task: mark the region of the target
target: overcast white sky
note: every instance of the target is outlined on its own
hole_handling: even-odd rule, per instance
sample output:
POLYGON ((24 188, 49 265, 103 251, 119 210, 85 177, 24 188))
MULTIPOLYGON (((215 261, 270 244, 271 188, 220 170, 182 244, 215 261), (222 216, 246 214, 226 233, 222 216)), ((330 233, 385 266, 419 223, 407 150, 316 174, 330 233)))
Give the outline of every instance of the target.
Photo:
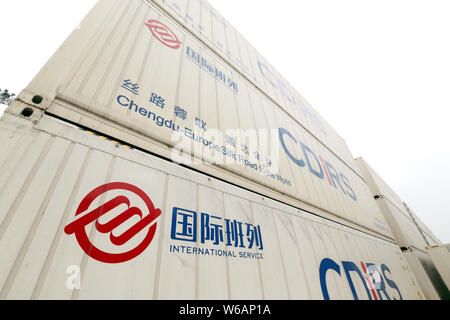
MULTIPOLYGON (((292 84, 339 133, 347 142, 355 157, 363 156, 371 165, 443 242, 450 243, 450 27, 450 1, 445 0, 245 0, 210 0, 211 4, 223 14, 292 84)), ((0 26, 3 41, 1 53, 0 88, 7 88, 17 93, 23 89, 95 3, 95 0, 2 0, 0 26)))

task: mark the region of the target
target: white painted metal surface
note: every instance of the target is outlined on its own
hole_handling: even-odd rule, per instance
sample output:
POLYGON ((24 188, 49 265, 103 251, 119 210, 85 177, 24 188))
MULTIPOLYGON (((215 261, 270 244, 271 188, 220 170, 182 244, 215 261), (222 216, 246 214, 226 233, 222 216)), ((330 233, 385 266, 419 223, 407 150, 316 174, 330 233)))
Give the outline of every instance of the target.
MULTIPOLYGON (((41 113, 36 108, 32 120, 27 120, 8 113, 0 120, 0 240, 0 299, 293 299, 375 299, 420 299, 423 294, 396 245, 218 180, 140 151, 128 148, 41 113), (151 222, 135 232, 125 242, 120 238, 127 234, 150 216, 151 222), (146 241, 153 230, 154 236, 142 252, 133 251, 146 241), (228 250, 227 256, 219 255, 220 250, 228 250), (98 187, 114 183, 116 188, 98 187), (122 218, 120 222, 113 228, 110 224, 122 218)), ((9 112, 27 107, 16 101, 9 112)))
POLYGON ((417 249, 424 251, 427 244, 424 239, 417 226, 408 212, 401 199, 370 166, 363 158, 357 158, 356 163, 360 166, 360 170, 372 193, 378 198, 377 202, 399 246, 404 247, 414 247, 417 249))
POLYGON ((421 251, 415 249, 411 249, 402 253, 408 265, 411 269, 415 276, 417 280, 418 284, 421 288, 424 294, 426 299, 431 300, 439 300, 440 298, 439 294, 434 285, 430 276, 427 271, 426 265, 430 263, 430 257, 425 253, 421 251))
POLYGON ((422 237, 400 199, 379 177, 359 168, 344 141, 285 80, 225 19, 203 0, 100 0, 92 11, 9 108, 0 122, 0 251, 0 299, 307 299, 408 299, 437 298, 421 264, 427 257, 421 252, 402 255, 397 245, 424 249, 426 240, 438 241, 428 229, 422 237), (184 164, 195 171, 175 164, 187 158, 177 158, 180 145, 192 161, 184 164), (122 141, 118 143, 80 130, 78 125, 122 141), (35 113, 26 120, 20 116, 23 109, 32 106, 35 113), (373 194, 382 194, 384 198, 378 207, 373 194), (255 146, 250 142, 256 130, 255 146))
POLYGON ((292 86, 226 19, 205 0, 175 0, 171 1, 159 0, 151 0, 150 2, 155 3, 191 33, 201 40, 203 44, 226 61, 242 75, 310 131, 343 159, 348 165, 353 166, 353 158, 349 149, 345 142, 336 132, 292 86))
POLYGON ((423 237, 428 247, 441 245, 442 243, 434 234, 423 222, 405 202, 404 206, 419 230, 423 237))
POLYGON ((446 297, 448 290, 442 287, 442 280, 436 277, 435 267, 426 252, 427 242, 420 229, 418 224, 414 222, 413 218, 400 198, 370 166, 364 159, 360 158, 355 161, 360 167, 361 172, 373 193, 377 198, 377 202, 399 246, 401 247, 410 267, 416 276, 419 283, 427 299, 437 299, 446 297))
MULTIPOLYGON (((210 28, 204 27, 203 42, 154 4, 137 0, 102 0, 95 8, 20 96, 21 100, 61 117, 158 154, 169 153, 183 141, 189 145, 188 153, 204 160, 201 164, 187 164, 197 169, 233 183, 240 179, 265 189, 265 195, 292 203, 311 205, 320 215, 333 215, 335 219, 369 232, 391 237, 391 233, 366 184, 359 174, 345 145, 328 125, 316 131, 310 118, 319 119, 303 106, 287 106, 285 96, 288 88, 284 80, 278 83, 278 92, 267 83, 267 75, 257 74, 255 66, 262 58, 253 50, 248 50, 250 58, 242 58, 237 50, 239 41, 246 44, 245 40, 233 41, 234 28, 224 26, 224 21, 203 5, 212 17, 212 37, 209 42, 205 40, 210 28), (229 129, 249 130, 258 134, 255 148, 248 148, 246 132, 240 131, 231 136, 229 129), (206 129, 214 129, 223 138, 221 142, 215 142, 206 129), (37 104, 31 99, 36 95, 44 96, 44 102, 37 104), (221 46, 227 56, 225 61, 216 55, 221 46), (242 73, 252 69, 255 77, 249 80, 242 73), (239 62, 249 60, 250 65, 238 67, 239 62), (253 86, 259 78, 259 86, 253 86)), ((193 0, 184 6, 182 0, 178 4, 181 11, 186 10, 195 22, 200 16, 200 7, 197 0, 193 0)))
POLYGON ((445 245, 429 247, 427 251, 431 258, 434 264, 438 270, 441 276, 445 282, 448 288, 450 288, 450 244, 445 245))

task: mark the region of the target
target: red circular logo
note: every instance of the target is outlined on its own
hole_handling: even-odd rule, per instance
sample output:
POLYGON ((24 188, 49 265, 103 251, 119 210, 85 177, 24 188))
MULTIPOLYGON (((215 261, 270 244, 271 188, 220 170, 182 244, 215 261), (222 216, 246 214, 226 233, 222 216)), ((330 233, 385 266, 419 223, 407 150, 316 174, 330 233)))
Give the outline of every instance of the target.
POLYGON ((155 37, 156 38, 162 43, 168 47, 173 49, 177 49, 181 47, 181 43, 178 38, 175 34, 171 29, 161 22, 153 19, 152 19, 145 23, 145 24, 150 30, 155 37))
POLYGON ((161 215, 161 210, 155 208, 150 198, 140 189, 130 184, 117 182, 103 185, 90 192, 81 202, 78 208, 75 216, 78 216, 88 210, 92 203, 102 195, 113 190, 125 190, 137 195, 145 204, 147 213, 144 217, 142 211, 136 207, 132 207, 130 201, 126 196, 120 195, 108 201, 99 207, 85 214, 65 227, 64 232, 69 235, 74 234, 81 248, 92 258, 105 263, 120 263, 128 261, 140 255, 150 244, 154 237, 158 223, 151 224, 161 215), (150 225, 148 232, 142 242, 133 249, 122 253, 110 253, 100 250, 92 244, 86 232, 86 227, 95 222, 96 230, 101 233, 110 235, 109 238, 112 244, 119 247, 124 245, 140 232, 150 225), (99 222, 99 218, 118 207, 123 205, 128 206, 126 210, 108 222, 103 224, 99 222), (117 229, 131 218, 137 216, 141 219, 137 223, 121 234, 117 236, 113 234, 113 230, 117 229))

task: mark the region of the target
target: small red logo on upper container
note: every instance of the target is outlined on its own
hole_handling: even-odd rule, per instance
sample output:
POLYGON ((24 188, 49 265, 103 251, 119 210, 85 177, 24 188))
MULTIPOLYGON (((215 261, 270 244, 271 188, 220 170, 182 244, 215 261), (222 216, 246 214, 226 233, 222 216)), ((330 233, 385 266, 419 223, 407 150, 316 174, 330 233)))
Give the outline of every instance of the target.
MULTIPOLYGON (((142 253, 150 244, 155 236, 157 225, 156 219, 161 215, 161 210, 155 208, 151 200, 142 190, 130 184, 117 182, 103 185, 90 192, 81 202, 75 215, 79 218, 66 226, 64 230, 66 234, 74 234, 81 248, 92 258, 105 263, 122 263, 133 259, 142 253), (110 244, 106 245, 104 241, 100 242, 108 247, 111 252, 107 252, 98 248, 92 243, 90 238, 87 233, 91 224, 99 233, 109 235, 110 244), (91 208, 91 205, 109 192, 113 192, 110 196, 112 199, 102 204, 96 208, 91 208), (132 207, 129 199, 125 194, 131 195, 137 202, 139 198, 145 205, 142 212, 138 207, 132 207), (108 223, 102 223, 98 220, 106 214, 112 212, 113 218, 108 223), (132 240, 136 236, 140 239, 142 239, 138 245, 134 245, 132 240), (124 231, 124 226, 129 226, 130 222, 138 219, 139 221, 124 231), (117 215, 119 208, 126 209, 121 213, 117 215), (146 233, 144 229, 148 229, 146 233)), ((136 242, 140 240, 133 240, 136 242)))
POLYGON ((173 49, 177 49, 181 47, 181 43, 175 33, 167 26, 161 22, 153 19, 149 20, 144 24, 150 29, 150 30, 156 39, 157 39, 162 43, 168 47, 173 49))

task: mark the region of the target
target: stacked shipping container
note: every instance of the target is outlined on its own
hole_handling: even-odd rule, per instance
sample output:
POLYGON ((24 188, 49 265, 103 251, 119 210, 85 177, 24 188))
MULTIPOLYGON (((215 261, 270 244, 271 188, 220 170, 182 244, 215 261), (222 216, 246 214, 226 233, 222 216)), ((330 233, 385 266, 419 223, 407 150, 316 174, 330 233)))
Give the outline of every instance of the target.
POLYGON ((0 244, 7 254, 1 262, 0 298, 125 298, 326 299, 420 299, 425 296, 395 242, 424 249, 423 237, 417 237, 415 225, 404 224, 405 236, 392 232, 365 179, 344 141, 242 36, 206 2, 201 0, 177 1, 101 0, 8 110, 1 122, 0 244), (75 286, 67 280, 67 270, 73 267, 81 276, 82 282, 75 286), (108 141, 76 128, 91 130, 114 141, 108 141), (256 137, 256 149, 249 148, 251 137, 256 137), (181 167, 166 160, 184 163, 181 167))
POLYGON ((448 266, 450 265, 450 245, 446 245, 434 246, 428 248, 427 250, 434 264, 438 270, 440 275, 441 275, 447 286, 447 288, 450 288, 450 271, 448 266))
MULTIPOLYGON (((32 96, 45 94, 45 102, 38 106, 50 113, 97 130, 159 154, 164 153, 171 159, 173 148, 179 145, 181 137, 192 140, 199 121, 205 126, 196 134, 208 142, 213 141, 203 129, 217 129, 224 138, 229 130, 258 130, 257 149, 245 151, 245 132, 239 132, 232 144, 218 142, 207 146, 198 141, 190 143, 196 157, 205 160, 200 167, 202 171, 210 169, 214 175, 240 185, 243 179, 273 192, 293 204, 302 202, 321 209, 326 214, 337 217, 341 222, 389 237, 390 232, 373 200, 369 190, 352 162, 350 153, 341 139, 340 149, 348 156, 340 156, 333 149, 338 145, 310 132, 306 121, 299 116, 294 117, 245 79, 243 75, 220 58, 193 35, 174 22, 156 7, 141 1, 110 1, 99 5, 52 59, 20 97, 25 101, 32 104, 32 96), (165 27, 173 33, 179 43, 173 48, 161 42, 151 33, 165 27), (237 159, 237 165, 222 163, 231 158, 213 151, 212 159, 217 156, 224 158, 215 165, 207 156, 212 146, 227 149, 227 155, 231 152, 237 159), (273 155, 265 148, 264 139, 275 142, 276 151, 273 155), (292 158, 309 160, 301 167, 292 158), (131 81, 137 90, 127 88, 131 81), (279 163, 279 170, 270 164, 279 163), (124 138, 123 127, 129 137, 124 138), (280 144, 281 130, 285 130, 280 144), (177 109, 182 115, 176 114, 177 109)), ((329 129, 329 136, 338 139, 329 129)))
MULTIPOLYGON (((282 203, 179 166, 164 160, 88 133, 70 124, 45 115, 41 116, 38 123, 9 114, 5 115, 0 123, 2 146, 0 164, 2 169, 0 203, 0 247, 3 254, 0 266, 0 298, 5 299, 382 299, 420 299, 424 296, 397 245, 282 203), (150 227, 138 233, 123 245, 117 245, 117 238, 141 219, 134 217, 109 234, 104 229, 107 224, 133 210, 151 215, 153 208, 161 210, 161 215, 154 220, 150 227), (223 233, 210 231, 223 237, 212 238, 204 233, 206 218, 223 233), (107 213, 92 224, 83 220, 100 207, 107 213), (152 228, 157 228, 150 244, 139 254, 132 252, 145 242, 152 228), (229 238, 226 231, 229 222, 246 232, 229 238), (131 205, 124 203, 109 211, 107 204, 125 198, 131 205), (81 228, 73 235, 67 227, 82 222, 81 228), (148 211, 145 198, 139 190, 143 191, 152 201, 148 211), (378 288, 369 280, 371 273, 380 284, 378 288), (92 202, 86 212, 82 207, 86 201, 92 202), (93 195, 99 186, 104 186, 100 195, 93 195), (89 238, 86 249, 83 234, 89 238), (108 189, 109 184, 122 184, 108 189), (191 229, 183 231, 184 224, 191 229), (189 223, 182 224, 185 217, 189 223)), ((9 111, 19 113, 26 105, 17 102, 9 111)))
POLYGON ((423 228, 423 224, 420 220, 388 185, 383 180, 362 158, 356 160, 364 177, 371 189, 388 223, 397 242, 401 248, 410 266, 413 270, 427 298, 432 299, 436 299, 440 297, 444 299, 450 299, 450 293, 432 262, 426 251, 431 243, 439 242, 428 229, 423 228))

